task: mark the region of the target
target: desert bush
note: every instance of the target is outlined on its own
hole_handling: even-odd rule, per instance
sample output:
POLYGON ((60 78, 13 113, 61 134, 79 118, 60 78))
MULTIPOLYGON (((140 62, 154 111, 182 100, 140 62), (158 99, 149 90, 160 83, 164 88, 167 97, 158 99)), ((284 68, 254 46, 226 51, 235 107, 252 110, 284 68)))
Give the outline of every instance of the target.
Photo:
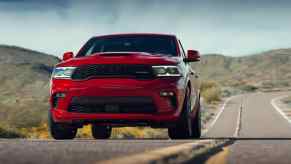
POLYGON ((291 105, 291 96, 289 96, 280 100, 283 104, 286 104, 290 109, 291 105))
POLYGON ((277 84, 278 87, 289 87, 290 86, 289 81, 278 81, 277 84))
POLYGON ((274 88, 275 84, 273 82, 269 81, 266 81, 262 83, 262 88, 269 89, 274 88))
POLYGON ((15 129, 10 128, 0 125, 0 138, 24 138, 25 136, 21 133, 15 129))
POLYGON ((26 138, 42 139, 46 139, 50 138, 49 132, 48 129, 48 124, 44 122, 42 123, 38 126, 29 128, 21 128, 20 131, 22 135, 26 138))
POLYGON ((77 137, 80 138, 90 138, 92 136, 91 133, 91 125, 87 125, 82 128, 78 129, 77 137))
POLYGON ((210 88, 218 88, 219 86, 219 85, 217 82, 213 81, 202 81, 201 86, 200 88, 202 93, 210 88))
POLYGON ((220 87, 216 82, 212 81, 204 81, 203 83, 202 81, 201 88, 201 94, 204 99, 205 102, 209 104, 213 103, 214 102, 220 101, 221 97, 221 91, 220 87))
POLYGON ((11 110, 8 114, 7 120, 7 124, 8 124, 16 128, 20 128, 19 129, 23 128, 27 128, 36 127, 40 126, 44 118, 43 118, 46 114, 39 110, 27 109, 24 109, 20 110, 11 110))
POLYGON ((129 139, 140 138, 144 138, 144 133, 143 128, 133 127, 124 127, 120 128, 113 128, 112 135, 111 137, 114 138, 125 138, 129 139))
POLYGON ((241 85, 243 86, 239 86, 239 90, 240 89, 247 92, 253 92, 257 90, 258 88, 258 87, 251 85, 241 85))

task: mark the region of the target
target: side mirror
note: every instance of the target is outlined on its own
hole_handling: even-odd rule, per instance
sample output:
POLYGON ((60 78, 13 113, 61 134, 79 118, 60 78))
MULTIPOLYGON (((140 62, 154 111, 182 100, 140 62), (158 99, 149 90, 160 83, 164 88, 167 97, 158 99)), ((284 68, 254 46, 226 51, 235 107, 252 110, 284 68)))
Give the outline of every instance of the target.
POLYGON ((196 50, 188 50, 187 53, 187 58, 184 59, 184 62, 193 62, 200 61, 200 53, 196 50))
POLYGON ((73 58, 74 55, 73 52, 65 52, 63 55, 63 61, 65 61, 69 59, 73 58))

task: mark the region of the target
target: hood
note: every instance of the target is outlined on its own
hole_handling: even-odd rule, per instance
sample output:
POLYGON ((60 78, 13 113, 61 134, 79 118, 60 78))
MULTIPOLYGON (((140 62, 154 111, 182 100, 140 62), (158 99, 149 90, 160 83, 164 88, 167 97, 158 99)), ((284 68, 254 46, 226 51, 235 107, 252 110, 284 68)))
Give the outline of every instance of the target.
POLYGON ((156 65, 175 65, 182 61, 177 57, 169 56, 161 54, 155 54, 140 52, 107 52, 105 53, 96 53, 89 56, 82 57, 78 57, 67 60, 60 63, 56 66, 77 66, 95 64, 135 64, 156 65))

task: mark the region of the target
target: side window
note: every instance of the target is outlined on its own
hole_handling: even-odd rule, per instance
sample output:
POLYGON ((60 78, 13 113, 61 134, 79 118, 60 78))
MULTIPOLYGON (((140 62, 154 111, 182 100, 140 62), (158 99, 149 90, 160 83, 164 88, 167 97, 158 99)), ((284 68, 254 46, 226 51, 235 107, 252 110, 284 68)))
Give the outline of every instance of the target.
POLYGON ((183 58, 186 58, 186 55, 182 45, 179 39, 178 43, 179 41, 179 47, 181 54, 183 58))
POLYGON ((95 47, 95 45, 92 45, 87 51, 85 55, 86 56, 88 56, 92 54, 95 47))

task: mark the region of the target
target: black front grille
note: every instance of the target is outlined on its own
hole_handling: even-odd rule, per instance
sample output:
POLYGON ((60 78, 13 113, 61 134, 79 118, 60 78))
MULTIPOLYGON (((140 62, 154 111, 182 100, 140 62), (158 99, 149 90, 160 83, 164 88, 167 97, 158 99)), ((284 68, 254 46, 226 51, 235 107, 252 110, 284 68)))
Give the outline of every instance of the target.
POLYGON ((143 114, 151 114, 156 112, 156 109, 154 104, 151 98, 149 97, 73 97, 73 98, 70 105, 68 110, 69 112, 84 113, 118 113, 123 114, 121 113, 143 114))
POLYGON ((94 78, 103 77, 101 78, 108 77, 125 77, 141 79, 152 79, 154 76, 152 69, 150 65, 143 65, 123 64, 99 64, 97 65, 85 65, 77 68, 74 72, 72 76, 72 79, 77 80, 81 80, 90 78, 94 78))

